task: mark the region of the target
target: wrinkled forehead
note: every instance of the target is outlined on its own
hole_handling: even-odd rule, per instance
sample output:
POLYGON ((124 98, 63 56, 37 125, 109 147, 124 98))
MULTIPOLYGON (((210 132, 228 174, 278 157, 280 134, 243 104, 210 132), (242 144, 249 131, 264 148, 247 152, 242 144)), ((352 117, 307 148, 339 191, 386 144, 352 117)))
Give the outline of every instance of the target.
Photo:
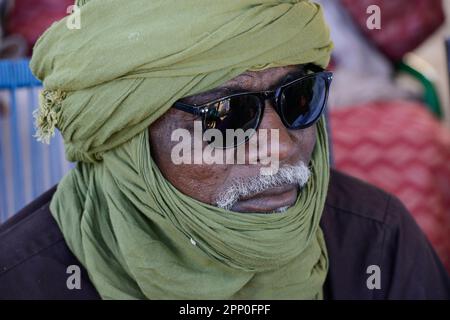
POLYGON ((257 91, 270 90, 274 86, 275 86, 287 76, 293 73, 303 72, 303 65, 291 65, 287 66, 270 68, 264 70, 258 71, 247 71, 228 81, 219 87, 232 87, 241 88, 250 91, 257 91))

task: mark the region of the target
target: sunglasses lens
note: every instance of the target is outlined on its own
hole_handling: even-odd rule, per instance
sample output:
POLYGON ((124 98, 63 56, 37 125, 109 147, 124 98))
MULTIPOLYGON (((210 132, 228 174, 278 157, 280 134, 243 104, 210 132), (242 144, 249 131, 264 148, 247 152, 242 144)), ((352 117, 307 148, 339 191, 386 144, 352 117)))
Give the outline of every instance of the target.
POLYGON ((247 94, 245 95, 240 95, 219 101, 212 106, 212 111, 208 113, 204 121, 204 125, 205 129, 216 129, 220 131, 221 139, 219 139, 213 133, 209 142, 212 146, 222 148, 234 147, 248 140, 256 127, 261 113, 260 102, 257 96, 247 94))
POLYGON ((328 84, 326 78, 323 76, 319 75, 305 79, 284 88, 281 95, 281 112, 284 119, 291 129, 304 128, 314 123, 320 116, 326 103, 328 84))

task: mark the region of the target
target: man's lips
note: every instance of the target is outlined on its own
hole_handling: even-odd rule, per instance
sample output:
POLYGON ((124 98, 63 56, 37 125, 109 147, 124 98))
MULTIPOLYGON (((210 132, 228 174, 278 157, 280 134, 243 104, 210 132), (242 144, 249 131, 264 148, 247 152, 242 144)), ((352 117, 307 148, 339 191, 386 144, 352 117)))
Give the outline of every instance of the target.
POLYGON ((235 203, 231 209, 232 211, 243 212, 273 212, 280 208, 292 206, 295 202, 297 198, 298 192, 298 186, 291 184, 269 189, 257 194, 250 196, 241 198, 238 202, 235 203))

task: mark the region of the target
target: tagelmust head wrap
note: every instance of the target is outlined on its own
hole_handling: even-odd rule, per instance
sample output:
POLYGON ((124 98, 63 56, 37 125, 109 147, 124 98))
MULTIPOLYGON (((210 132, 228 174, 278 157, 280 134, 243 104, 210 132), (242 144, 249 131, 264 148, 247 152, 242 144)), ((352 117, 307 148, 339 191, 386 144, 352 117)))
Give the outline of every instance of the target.
POLYGON ((44 84, 39 107, 36 113, 38 138, 47 142, 57 127, 63 135, 67 158, 79 163, 60 183, 51 204, 51 211, 58 223, 70 248, 87 270, 92 281, 102 298, 117 299, 134 298, 163 299, 292 298, 321 298, 327 267, 326 249, 319 223, 327 191, 329 174, 327 138, 323 118, 317 125, 318 138, 312 159, 312 176, 293 206, 282 214, 246 214, 230 212, 195 200, 181 193, 165 179, 151 158, 147 128, 182 97, 209 90, 246 71, 296 64, 313 63, 324 67, 328 63, 332 46, 320 6, 307 1, 242 0, 230 1, 190 0, 181 1, 165 0, 77 0, 80 29, 68 29, 66 21, 74 17, 68 17, 52 25, 36 43, 31 62, 32 71, 44 84))

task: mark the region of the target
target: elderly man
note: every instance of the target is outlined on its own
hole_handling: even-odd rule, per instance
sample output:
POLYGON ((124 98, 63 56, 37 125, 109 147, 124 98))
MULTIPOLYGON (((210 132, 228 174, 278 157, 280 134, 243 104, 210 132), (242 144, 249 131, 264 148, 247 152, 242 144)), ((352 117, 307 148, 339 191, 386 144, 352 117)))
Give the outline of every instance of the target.
POLYGON ((448 276, 425 238, 399 201, 382 191, 329 169, 328 143, 323 112, 332 75, 322 69, 327 65, 332 47, 320 7, 307 1, 269 1, 261 0, 219 1, 193 0, 177 2, 176 9, 172 1, 79 1, 81 29, 68 30, 65 19, 53 25, 37 43, 31 64, 34 74, 45 82, 37 117, 38 138, 47 142, 56 127, 63 133, 67 158, 78 164, 59 184, 0 228, 0 298, 164 299, 324 299, 448 298, 450 293, 448 276))

